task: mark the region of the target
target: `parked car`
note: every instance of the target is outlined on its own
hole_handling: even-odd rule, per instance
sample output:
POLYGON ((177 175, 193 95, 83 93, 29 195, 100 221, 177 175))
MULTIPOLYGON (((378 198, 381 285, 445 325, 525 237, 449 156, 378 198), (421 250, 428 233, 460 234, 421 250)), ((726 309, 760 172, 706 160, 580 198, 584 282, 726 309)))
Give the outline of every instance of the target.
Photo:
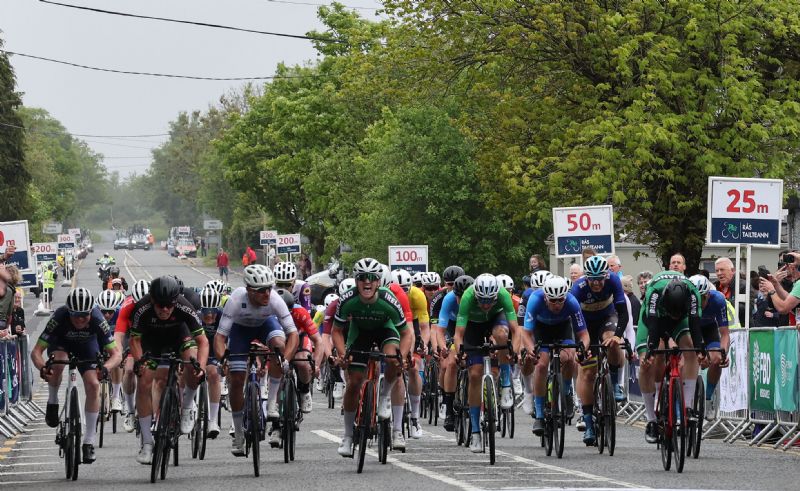
POLYGON ((184 255, 190 257, 197 257, 197 251, 196 246, 194 242, 191 238, 179 238, 175 247, 175 252, 177 256, 184 255))
POLYGON ((338 282, 343 278, 340 278, 341 267, 338 261, 333 261, 328 265, 328 269, 323 270, 307 277, 305 281, 311 286, 311 300, 313 305, 323 305, 324 299, 328 294, 337 292, 338 282))
POLYGON ((130 242, 131 244, 130 249, 140 249, 149 250, 151 246, 145 235, 139 234, 131 236, 130 242))
POLYGON ((121 236, 116 238, 113 245, 114 250, 123 249, 127 249, 131 248, 129 237, 121 236))

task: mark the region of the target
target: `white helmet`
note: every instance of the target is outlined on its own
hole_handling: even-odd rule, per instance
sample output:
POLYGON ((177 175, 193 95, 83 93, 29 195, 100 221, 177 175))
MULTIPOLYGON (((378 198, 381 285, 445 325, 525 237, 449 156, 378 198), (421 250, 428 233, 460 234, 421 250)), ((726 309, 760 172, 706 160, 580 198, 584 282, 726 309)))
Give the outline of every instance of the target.
POLYGON ((103 290, 96 300, 97 306, 104 311, 111 311, 115 310, 119 307, 120 303, 120 299, 116 291, 112 290, 103 290))
POLYGON ((205 286, 205 288, 211 288, 215 290, 216 290, 221 296, 224 290, 225 286, 225 285, 221 280, 210 280, 205 286))
POLYGON ((531 284, 532 288, 537 289, 541 289, 544 285, 547 279, 553 276, 549 271, 539 270, 531 275, 531 284))
POLYGON ((246 286, 253 288, 273 287, 275 283, 275 278, 271 270, 267 266, 259 264, 255 264, 253 265, 248 265, 244 270, 244 282, 246 286))
POLYGON ((397 284, 404 288, 408 288, 412 283, 412 277, 410 273, 404 269, 397 269, 391 272, 392 277, 392 281, 397 284))
POLYGON ((705 276, 700 274, 690 276, 689 280, 694 284, 700 294, 703 295, 709 292, 711 288, 711 284, 705 276))
POLYGON ((384 264, 381 264, 382 271, 381 282, 381 287, 388 287, 392 280, 392 275, 390 270, 388 266, 384 264))
POLYGON ((500 287, 509 291, 514 289, 514 282, 512 278, 508 275, 504 274, 501 274, 496 276, 498 282, 500 287))
POLYGON ((347 291, 352 288, 356 287, 356 281, 352 278, 346 278, 341 281, 338 288, 339 296, 341 296, 347 291))
POLYGON ((202 309, 214 309, 219 308, 221 299, 220 293, 216 289, 212 287, 206 286, 200 294, 200 301, 202 309))
POLYGON ((476 278, 473 286, 476 298, 479 300, 493 300, 497 298, 499 288, 497 280, 495 276, 489 273, 485 273, 480 275, 476 278))
POLYGON ((568 277, 564 277, 565 281, 566 280, 568 287, 568 289, 571 289, 573 284, 572 280, 568 277))
POLYGON ((66 299, 66 306, 70 312, 83 313, 90 313, 94 304, 94 298, 89 290, 83 287, 77 287, 70 291, 66 299))
POLYGON ((324 302, 323 304, 325 309, 327 309, 330 304, 335 301, 339 299, 338 295, 334 293, 330 293, 324 298, 324 302))
POLYGON ((441 285, 441 279, 440 275, 436 272, 428 272, 423 275, 423 284, 426 286, 437 286, 441 285))
POLYGON ((143 297, 149 293, 150 284, 147 280, 141 279, 136 282, 133 287, 132 292, 132 297, 135 302, 140 301, 142 297, 143 297))
POLYGON ((419 284, 423 283, 423 278, 424 273, 419 272, 415 272, 411 277, 411 282, 414 284, 421 283, 419 284))
POLYGON ((296 280, 297 276, 297 270, 295 264, 290 262, 282 262, 274 265, 274 271, 275 281, 283 283, 288 283, 296 280))
POLYGON ((558 276, 553 276, 551 275, 545 282, 542 288, 546 297, 552 300, 566 298, 569 288, 565 278, 558 276))
POLYGON ((358 260, 354 266, 353 271, 354 276, 361 274, 375 274, 380 277, 383 272, 382 268, 382 264, 378 261, 372 258, 363 258, 358 260))

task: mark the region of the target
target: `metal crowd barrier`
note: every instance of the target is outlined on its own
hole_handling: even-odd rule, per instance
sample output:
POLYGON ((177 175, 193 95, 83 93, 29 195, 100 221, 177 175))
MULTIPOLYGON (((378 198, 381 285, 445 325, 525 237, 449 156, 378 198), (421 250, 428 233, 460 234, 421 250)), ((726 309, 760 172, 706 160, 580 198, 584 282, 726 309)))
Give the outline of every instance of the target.
POLYGON ((30 363, 28 345, 29 340, 27 335, 22 336, 15 336, 0 341, 0 433, 8 438, 25 431, 25 426, 37 417, 37 413, 44 414, 40 407, 32 400, 33 390, 33 374, 30 363))

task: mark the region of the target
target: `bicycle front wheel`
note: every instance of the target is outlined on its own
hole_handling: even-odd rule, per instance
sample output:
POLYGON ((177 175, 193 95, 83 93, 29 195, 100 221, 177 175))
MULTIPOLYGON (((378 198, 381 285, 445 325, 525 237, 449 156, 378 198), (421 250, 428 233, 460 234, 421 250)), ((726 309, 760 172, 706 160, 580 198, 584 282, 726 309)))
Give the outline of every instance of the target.
POLYGON ((378 456, 380 464, 386 464, 387 460, 391 437, 391 422, 388 420, 383 420, 378 422, 378 456))
POLYGON ((249 423, 246 437, 248 440, 253 460, 253 468, 255 477, 259 477, 260 473, 260 430, 261 418, 260 391, 257 383, 253 382, 248 384, 248 394, 247 392, 248 406, 246 409, 249 413, 249 423))
POLYGON ((104 441, 104 430, 105 422, 108 417, 108 382, 103 380, 100 384, 100 409, 96 425, 96 429, 98 434, 98 448, 102 448, 104 441))
POLYGON ((551 391, 553 399, 553 444, 558 458, 561 459, 564 451, 565 428, 566 422, 566 410, 567 404, 566 399, 566 395, 563 390, 563 382, 561 373, 558 373, 554 378, 551 391))
POLYGON ((616 437, 616 414, 617 408, 610 376, 608 373, 605 378, 603 396, 603 416, 604 438, 608 448, 609 456, 613 456, 615 451, 616 437))
POLYGON ((606 444, 605 409, 605 405, 606 401, 604 397, 605 390, 604 385, 604 379, 601 377, 595 377, 593 392, 595 404, 594 407, 596 442, 600 455, 604 452, 606 444))
POLYGON ((68 452, 69 458, 64 458, 69 461, 68 479, 77 480, 78 476, 78 471, 81 458, 81 434, 82 432, 81 425, 79 399, 77 388, 73 387, 70 393, 70 409, 68 417, 69 424, 68 433, 68 452))
POLYGON ((161 479, 165 479, 165 473, 162 473, 163 462, 165 457, 166 448, 168 445, 168 427, 166 420, 170 417, 171 411, 171 399, 169 396, 169 389, 162 396, 158 418, 156 427, 151 465, 151 483, 155 483, 160 473, 161 479))
POLYGON ((374 380, 369 380, 364 385, 357 421, 358 433, 358 452, 357 473, 362 473, 364 464, 366 448, 370 437, 371 427, 372 421, 375 415, 375 403, 374 399, 375 393, 374 380))
POLYGON ((296 405, 296 393, 294 381, 292 377, 287 377, 283 386, 281 417, 282 433, 284 456, 284 462, 287 463, 294 459, 293 452, 293 440, 295 431, 296 405))
POLYGON ((669 385, 666 381, 661 384, 659 396, 658 408, 658 420, 659 442, 662 458, 662 464, 665 471, 669 471, 671 467, 672 451, 672 429, 670 425, 669 406, 669 385))
POLYGON ((670 384, 671 400, 672 430, 672 443, 677 473, 682 473, 684 466, 686 454, 686 415, 684 403, 682 383, 679 378, 674 378, 670 384))
POLYGON ((693 404, 693 413, 689 423, 689 435, 687 455, 691 456, 696 459, 699 458, 701 444, 703 432, 703 427, 705 415, 705 386, 702 376, 698 374, 693 404))
POLYGON ((484 436, 484 441, 488 445, 490 457, 490 465, 494 465, 496 460, 495 440, 497 416, 497 407, 493 381, 490 376, 484 379, 483 396, 483 408, 485 429, 484 436))
POLYGON ((197 421, 195 427, 197 433, 197 437, 199 441, 199 459, 204 460, 208 435, 209 413, 208 387, 205 381, 199 387, 198 395, 199 399, 197 413, 197 421))

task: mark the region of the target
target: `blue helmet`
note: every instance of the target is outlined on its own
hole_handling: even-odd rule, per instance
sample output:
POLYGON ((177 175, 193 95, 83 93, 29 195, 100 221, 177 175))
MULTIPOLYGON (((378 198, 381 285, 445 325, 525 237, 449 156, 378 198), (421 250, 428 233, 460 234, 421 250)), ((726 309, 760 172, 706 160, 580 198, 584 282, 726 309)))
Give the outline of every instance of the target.
POLYGON ((585 276, 588 278, 603 278, 607 275, 609 268, 607 260, 601 256, 592 256, 587 259, 584 265, 585 276))

